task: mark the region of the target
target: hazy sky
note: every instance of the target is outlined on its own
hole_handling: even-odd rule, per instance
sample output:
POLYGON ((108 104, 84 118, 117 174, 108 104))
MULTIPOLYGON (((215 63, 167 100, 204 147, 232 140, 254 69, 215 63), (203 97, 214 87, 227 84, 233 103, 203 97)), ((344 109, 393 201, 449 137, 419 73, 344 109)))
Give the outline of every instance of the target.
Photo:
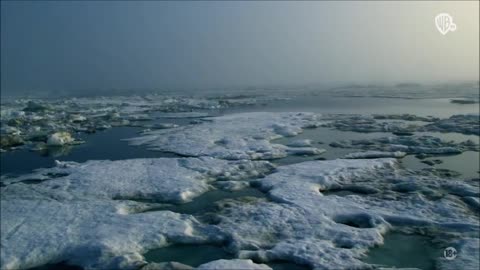
POLYGON ((459 2, 359 2, 136 2, 132 1, 102 2, 98 1, 86 2, 1 2, 1 91, 15 91, 29 89, 138 88, 223 86, 299 83, 433 81, 466 80, 478 80, 479 66, 479 1, 459 2), (452 14, 458 29, 444 36, 435 29, 434 16, 442 11, 452 14))

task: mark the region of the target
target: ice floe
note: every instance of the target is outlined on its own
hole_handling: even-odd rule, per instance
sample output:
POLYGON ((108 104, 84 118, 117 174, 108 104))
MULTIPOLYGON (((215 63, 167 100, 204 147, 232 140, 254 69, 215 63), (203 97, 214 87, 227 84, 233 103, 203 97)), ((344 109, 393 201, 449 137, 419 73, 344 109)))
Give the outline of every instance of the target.
POLYGON ((332 115, 328 117, 333 121, 328 122, 323 126, 328 127, 332 127, 339 130, 344 131, 350 131, 366 133, 377 132, 382 132, 409 133, 413 132, 418 129, 419 125, 406 122, 392 121, 379 121, 376 119, 389 119, 395 116, 386 115, 384 116, 377 115, 373 116, 365 115, 332 115))
POLYGON ((320 153, 324 150, 303 146, 307 143, 302 141, 302 147, 287 146, 271 143, 271 140, 284 136, 294 136, 302 132, 303 128, 310 128, 318 126, 321 122, 318 115, 310 113, 278 113, 256 112, 254 113, 242 113, 210 118, 208 122, 171 129, 151 131, 140 137, 130 139, 131 145, 146 145, 153 150, 172 152, 186 156, 210 156, 225 159, 269 159, 286 157, 289 153, 293 154, 312 155, 320 153))
POLYGON ((2 199, 1 204, 2 219, 1 224, 2 233, 1 238, 2 247, 0 264, 2 269, 23 269, 48 264, 63 262, 70 264, 81 266, 87 269, 136 269, 145 263, 141 254, 147 249, 165 246, 171 242, 198 243, 209 241, 217 241, 206 236, 215 234, 208 232, 209 228, 201 224, 190 216, 177 214, 169 211, 161 211, 127 215, 121 211, 122 205, 112 201, 90 200, 62 202, 45 197, 34 200, 14 199, 2 199))
POLYGON ((470 135, 468 134, 480 136, 480 114, 468 114, 466 115, 454 115, 447 119, 442 119, 434 122, 425 126, 420 130, 425 131, 448 132, 455 132, 470 135))
POLYGON ((372 151, 366 151, 364 152, 359 152, 351 153, 347 154, 344 158, 349 159, 362 159, 383 158, 390 158, 388 157, 395 158, 401 158, 405 156, 406 154, 405 152, 395 151, 397 152, 392 152, 372 151))
POLYGON ((2 150, 12 150, 19 146, 34 144, 39 141, 46 144, 48 136, 61 131, 69 132, 73 135, 77 132, 83 132, 92 133, 99 130, 120 126, 142 126, 147 125, 148 121, 158 118, 195 118, 209 116, 204 112, 196 112, 192 110, 208 110, 248 104, 254 104, 257 100, 253 98, 237 99, 233 102, 228 102, 228 97, 208 98, 201 98, 158 95, 153 95, 139 96, 121 96, 78 98, 39 99, 19 99, 2 103, 0 114, 2 141, 0 146, 2 150), (35 136, 39 140, 31 140, 32 135, 39 130, 42 130, 42 137, 35 136), (13 127, 17 132, 12 132, 13 127))
POLYGON ((270 270, 273 269, 264 264, 255 264, 252 260, 246 259, 235 259, 229 260, 221 259, 223 260, 218 260, 203 264, 197 267, 196 269, 201 270, 241 270, 270 270))
POLYGON ((313 161, 279 167, 276 172, 255 183, 266 192, 274 202, 260 200, 248 203, 238 203, 233 200, 224 201, 219 214, 218 227, 231 235, 232 242, 230 248, 238 251, 241 258, 247 258, 263 262, 278 260, 286 260, 299 264, 304 264, 316 269, 347 269, 369 267, 361 260, 370 247, 384 243, 382 235, 388 232, 390 226, 417 226, 437 228, 458 233, 469 232, 478 233, 478 217, 468 211, 462 201, 455 199, 456 194, 463 196, 478 196, 478 192, 474 193, 475 186, 469 186, 459 181, 453 182, 433 177, 417 179, 401 174, 394 159, 371 159, 367 160, 347 160, 313 161), (345 196, 330 195, 328 190, 348 189, 360 192, 345 196), (437 185, 444 187, 434 201, 429 199, 437 185), (379 189, 368 191, 364 189, 372 185, 379 189), (369 196, 358 196, 367 192, 369 196))
POLYGON ((63 146, 63 145, 72 143, 74 140, 68 132, 56 132, 58 133, 51 134, 48 138, 46 143, 50 146, 63 146))
POLYGON ((89 161, 84 163, 64 162, 59 162, 56 167, 45 169, 40 169, 33 173, 14 178, 4 180, 3 183, 20 182, 5 187, 6 192, 3 196, 23 196, 23 190, 33 190, 37 193, 45 194, 60 199, 85 199, 90 197, 112 199, 153 200, 161 202, 169 202, 182 203, 186 202, 210 189, 209 183, 219 179, 233 181, 259 177, 272 170, 273 166, 265 161, 233 161, 219 160, 208 157, 200 158, 178 158, 138 159, 110 161, 89 161), (33 187, 23 183, 36 183, 33 187))
POLYGON ((66 162, 57 162, 56 168, 40 169, 31 174, 11 179, 6 185, 1 187, 1 226, 2 230, 1 241, 2 246, 1 253, 1 269, 28 268, 41 265, 63 262, 84 267, 88 269, 126 269, 137 268, 145 264, 142 254, 149 249, 162 247, 174 243, 190 243, 217 242, 225 240, 219 230, 208 225, 202 225, 192 216, 163 211, 143 212, 149 209, 151 204, 141 200, 165 201, 183 203, 208 190, 210 182, 218 180, 237 181, 259 176, 273 169, 272 165, 265 161, 234 161, 218 160, 208 157, 200 158, 178 158, 141 159, 112 161, 89 161, 84 163, 66 162))
POLYGON ((334 128, 343 131, 349 131, 370 133, 371 132, 389 132, 401 135, 411 135, 415 132, 419 131, 440 132, 453 132, 468 135, 480 135, 480 115, 476 114, 454 115, 446 119, 442 119, 430 116, 426 117, 407 114, 397 115, 381 115, 377 114, 372 116, 366 115, 329 115, 332 120, 323 126, 334 128))
POLYGON ((383 237, 391 226, 417 226, 440 229, 458 234, 478 233, 478 217, 468 207, 474 205, 471 198, 479 198, 478 183, 447 180, 432 176, 418 177, 400 169, 395 159, 346 159, 305 162, 276 168, 272 173, 273 167, 267 161, 230 161, 204 157, 200 158, 143 159, 119 161, 59 162, 55 168, 38 170, 32 174, 14 178, 2 188, 2 247, 1 266, 8 269, 25 268, 52 263, 64 262, 90 269, 118 268, 123 269, 137 268, 146 264, 142 255, 148 250, 163 247, 173 243, 227 243, 229 252, 241 260, 221 260, 204 264, 200 268, 211 269, 240 266, 246 269, 270 269, 261 262, 288 261, 318 269, 345 269, 369 267, 362 259, 371 247, 383 244, 383 237), (166 210, 148 211, 150 204, 141 200, 156 198, 184 202, 201 193, 214 181, 225 183, 227 189, 236 189, 235 181, 247 179, 260 176, 250 184, 268 193, 268 198, 228 199, 217 202, 219 210, 212 224, 201 224, 193 216, 179 214, 166 210), (329 191, 348 190, 353 193, 342 197, 329 191))
POLYGON ((444 141, 436 137, 423 135, 425 136, 395 136, 376 138, 367 140, 365 139, 346 141, 342 141, 331 143, 329 146, 343 148, 354 148, 358 149, 388 152, 398 152, 396 151, 404 152, 408 154, 422 154, 426 156, 431 155, 438 155, 459 154, 465 151, 478 151, 479 145, 469 140, 460 143, 456 143, 452 141, 444 141))

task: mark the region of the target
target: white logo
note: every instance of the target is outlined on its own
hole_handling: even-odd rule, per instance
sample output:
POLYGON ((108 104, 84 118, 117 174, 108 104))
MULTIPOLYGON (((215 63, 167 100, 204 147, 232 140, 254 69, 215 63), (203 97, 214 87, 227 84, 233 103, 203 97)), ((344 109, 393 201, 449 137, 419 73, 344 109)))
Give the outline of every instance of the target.
POLYGON ((445 248, 445 249, 443 253, 445 259, 450 260, 454 260, 457 256, 457 250, 453 247, 449 247, 445 248))
POLYGON ((435 23, 438 30, 442 35, 446 35, 449 31, 453 31, 452 32, 456 30, 456 25, 457 24, 453 23, 453 19, 452 16, 447 13, 439 13, 435 18, 435 23))

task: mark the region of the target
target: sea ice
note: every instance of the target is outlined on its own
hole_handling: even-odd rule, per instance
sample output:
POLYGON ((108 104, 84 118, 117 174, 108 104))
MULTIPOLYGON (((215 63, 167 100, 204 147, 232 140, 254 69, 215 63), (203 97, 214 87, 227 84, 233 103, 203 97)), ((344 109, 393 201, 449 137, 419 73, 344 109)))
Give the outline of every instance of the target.
POLYGON ((14 178, 3 180, 4 184, 8 183, 21 182, 17 184, 11 184, 4 188, 10 194, 17 196, 25 189, 31 189, 38 193, 51 195, 58 199, 78 199, 91 197, 109 199, 155 200, 153 201, 182 203, 186 202, 210 189, 209 183, 218 180, 244 180, 261 176, 273 169, 273 165, 265 161, 233 161, 219 160, 207 157, 199 158, 174 158, 140 159, 109 161, 90 161, 83 163, 69 162, 65 163, 59 162, 55 168, 40 169, 33 173, 14 178), (32 182, 36 180, 37 184, 32 187, 27 187, 21 181, 32 182))
POLYGON ((257 112, 255 113, 242 113, 210 118, 209 122, 172 129, 151 131, 140 137, 130 139, 131 145, 146 145, 155 150, 171 152, 187 156, 210 156, 225 159, 269 159, 285 157, 288 153, 297 154, 317 154, 323 151, 310 147, 288 147, 283 145, 271 143, 270 140, 285 136, 294 136, 301 133, 303 129, 318 126, 320 122, 318 115, 310 113, 275 113, 257 112))
POLYGON ((175 213, 166 210, 144 212, 152 207, 151 201, 186 202, 206 191, 210 188, 209 183, 216 181, 238 181, 261 176, 275 168, 269 162, 244 160, 236 161, 217 160, 209 157, 199 158, 174 158, 140 159, 112 161, 89 161, 84 163, 66 162, 58 162, 56 167, 36 170, 34 173, 2 181, 1 194, 1 246, 1 269, 28 268, 46 264, 63 262, 84 267, 88 269, 126 269, 137 268, 145 264, 142 254, 149 249, 162 247, 174 243, 217 243, 224 241, 223 234, 215 227, 200 224, 194 217, 175 213))
MULTIPOLYGON (((202 112, 191 112, 195 110, 216 109, 240 105, 253 104, 258 101, 254 98, 244 99, 235 98, 235 102, 229 102, 229 97, 202 98, 156 95, 146 95, 142 96, 134 95, 132 96, 117 96, 80 98, 36 99, 35 100, 23 99, 2 103, 0 114, 2 141, 0 146, 2 150, 13 150, 24 144, 29 144, 32 137, 38 139, 33 141, 47 142, 47 136, 60 130, 71 133, 78 132, 92 133, 96 131, 112 127, 125 126, 138 126, 147 125, 145 121, 153 120, 155 113, 159 112, 158 117, 177 118, 204 117, 209 115, 202 112), (36 132, 39 127, 46 135, 41 137, 31 135, 36 132), (11 132, 12 127, 19 132, 15 134, 11 132), (8 138, 3 134, 9 134, 8 138)), ((262 99, 270 99, 266 97, 262 99)))
POLYGON ((364 150, 368 150, 388 152, 395 152, 399 151, 409 154, 443 155, 455 154, 459 154, 465 151, 479 151, 479 146, 473 142, 468 140, 460 143, 456 143, 452 141, 444 141, 439 138, 431 136, 409 136, 405 137, 401 136, 392 136, 390 137, 385 137, 370 139, 365 139, 346 141, 334 142, 329 145, 333 147, 348 148, 359 148, 364 150))
POLYGON ((57 132, 50 135, 47 140, 47 145, 52 146, 63 146, 63 145, 72 143, 74 140, 68 132, 57 132))
POLYGON ((376 119, 389 119, 393 117, 388 115, 383 116, 386 118, 381 118, 382 116, 378 115, 373 116, 365 115, 330 115, 329 117, 332 121, 323 125, 326 127, 332 127, 339 130, 344 131, 349 131, 365 133, 378 132, 406 133, 410 133, 416 131, 419 125, 397 121, 391 121, 381 122, 376 119))
POLYGON ((221 259, 223 260, 218 260, 203 264, 197 267, 196 269, 201 270, 270 270, 273 269, 264 264, 255 264, 252 260, 246 259, 235 259, 229 260, 221 259))
POLYGON ((455 132, 464 134, 469 135, 476 135, 480 136, 480 114, 468 114, 466 115, 454 115, 447 119, 442 119, 434 122, 423 127, 419 130, 425 131, 444 132, 455 132))
POLYGON ((371 151, 366 151, 364 152, 357 152, 348 154, 343 158, 350 159, 361 159, 382 158, 390 158, 388 157, 395 158, 401 158, 405 156, 406 154, 405 152, 401 152, 399 151, 395 152, 391 152, 371 151))
POLYGON ((219 241, 218 236, 215 240, 215 231, 211 228, 201 224, 191 216, 178 214, 168 211, 160 211, 132 214, 125 214, 124 205, 113 201, 97 200, 81 200, 62 202, 45 197, 34 200, 14 199, 2 199, 1 204, 2 219, 1 224, 1 260, 0 265, 2 269, 23 269, 48 264, 58 263, 64 261, 69 264, 77 265, 90 269, 133 269, 138 268, 145 263, 141 254, 149 249, 162 247, 172 243, 198 243, 219 241))
POLYGON ((474 188, 459 181, 449 181, 433 177, 416 180, 399 169, 395 159, 365 159, 361 160, 341 160, 313 161, 278 167, 276 172, 256 181, 255 185, 267 192, 269 197, 273 202, 259 200, 247 203, 228 200, 219 203, 220 209, 217 226, 223 231, 230 235, 231 241, 229 248, 239 253, 240 258, 249 258, 259 261, 287 260, 299 264, 304 264, 316 269, 345 269, 369 267, 360 260, 367 253, 369 248, 383 243, 383 234, 392 226, 418 226, 460 233, 478 233, 478 218, 466 208, 463 202, 455 198, 456 194, 463 196, 479 195, 471 193, 474 188), (329 190, 359 190, 372 185, 379 188, 366 196, 361 192, 345 196, 329 195, 329 190), (444 186, 443 193, 433 201, 427 198, 433 189, 444 186), (402 190, 394 191, 401 183, 406 187, 402 190), (453 188, 447 184, 458 186, 453 188))

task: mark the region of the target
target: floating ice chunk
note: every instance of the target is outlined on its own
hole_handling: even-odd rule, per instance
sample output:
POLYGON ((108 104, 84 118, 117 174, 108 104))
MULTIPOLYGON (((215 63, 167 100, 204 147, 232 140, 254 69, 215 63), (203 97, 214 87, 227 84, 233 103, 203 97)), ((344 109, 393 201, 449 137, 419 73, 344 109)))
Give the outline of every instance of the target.
POLYGON ((215 186, 220 188, 223 190, 231 191, 235 191, 243 189, 249 187, 249 182, 243 181, 219 181, 215 183, 215 186))
POLYGON ((309 139, 302 139, 300 140, 295 140, 287 144, 287 146, 294 147, 308 147, 312 146, 312 141, 309 139))
POLYGON ((200 265, 195 269, 202 270, 232 270, 236 269, 247 270, 270 270, 273 269, 264 264, 255 264, 252 260, 246 259, 233 259, 229 260, 221 259, 204 264, 200 265))
POLYGON ((76 114, 72 114, 71 116, 70 114, 70 121, 75 122, 82 122, 87 120, 87 118, 85 116, 76 114))
POLYGON ((171 123, 157 123, 159 124, 155 124, 150 127, 152 129, 167 129, 174 128, 178 127, 178 125, 171 123))
POLYGON ((410 114, 389 114, 385 115, 381 114, 374 114, 372 118, 377 119, 385 120, 383 119, 394 120, 414 121, 434 122, 440 119, 432 116, 422 117, 424 116, 418 116, 410 114))
POLYGON ((141 270, 193 270, 194 268, 188 265, 183 264, 176 262, 163 262, 161 263, 150 263, 142 267, 141 270))
POLYGON ((406 154, 407 153, 398 151, 394 152, 371 151, 368 151, 364 152, 357 152, 348 154, 343 158, 350 159, 361 159, 382 158, 390 158, 388 157, 395 158, 401 158, 405 156, 406 154))
POLYGON ((313 147, 288 147, 286 150, 288 154, 293 155, 318 155, 323 153, 327 150, 313 147))
MULTIPOLYGON (((333 127, 339 130, 344 131, 349 131, 366 133, 373 132, 387 132, 402 133, 407 134, 417 130, 418 126, 414 124, 396 121, 382 122, 375 120, 378 119, 384 119, 397 118, 393 116, 381 116, 377 115, 373 117, 366 115, 333 115, 332 118, 333 121, 324 125, 324 126, 329 127, 333 127)), ((399 115, 398 118, 401 118, 399 115)))
POLYGON ((147 114, 133 114, 128 116, 128 120, 133 121, 149 121, 154 119, 147 114))
MULTIPOLYGON (((217 179, 228 180, 241 180, 260 176, 272 170, 273 166, 265 161, 228 161, 205 157, 200 158, 178 158, 138 159, 110 161, 89 161, 85 163, 71 163, 58 162, 57 167, 38 170, 34 173, 11 179, 4 182, 19 182, 32 179, 39 179, 39 183, 35 185, 34 190, 43 194, 50 194, 58 199, 76 199, 90 197, 100 198, 141 200, 147 199, 165 202, 174 202, 181 203, 189 201, 193 198, 209 190, 209 183, 217 179)), ((17 185, 13 184, 4 188, 11 193, 17 190, 16 194, 21 193, 25 185, 17 185)))
POLYGON ((16 135, 4 135, 2 134, 0 138, 0 146, 2 149, 5 148, 10 148, 22 145, 25 143, 23 139, 20 136, 16 135))
POLYGON ((50 135, 47 140, 47 145, 52 146, 63 146, 63 145, 72 143, 74 140, 68 132, 57 132, 50 135))
POLYGON ((270 249, 265 251, 240 251, 240 257, 253 258, 260 261, 276 261, 274 260, 290 261, 299 264, 308 265, 317 269, 360 269, 369 267, 358 259, 362 255, 362 251, 353 249, 353 250, 343 247, 338 247, 330 241, 323 240, 311 241, 302 239, 296 240, 292 240, 290 241, 280 242, 270 249))
MULTIPOLYGON (((428 228, 439 228, 457 233, 478 231, 478 218, 469 211, 461 201, 449 195, 433 201, 418 193, 409 191, 425 192, 429 189, 441 186, 449 181, 436 178, 418 180, 398 178, 398 174, 405 173, 398 168, 396 159, 379 159, 311 161, 278 167, 275 172, 256 182, 256 186, 265 191, 274 202, 257 201, 246 203, 232 200, 219 203, 220 209, 218 227, 231 237, 230 249, 238 250, 241 258, 249 258, 259 261, 286 260, 320 269, 346 269, 367 267, 361 260, 362 256, 372 247, 383 243, 383 235, 391 225, 422 226, 428 228), (372 185, 379 188, 346 196, 328 195, 328 191, 345 189, 354 191, 362 191, 362 185, 372 185), (402 184, 409 190, 394 191, 402 184)), ((452 185, 461 184, 453 181, 452 185)))
MULTIPOLYGON (((242 100, 236 99, 233 103, 229 102, 229 98, 219 99, 173 97, 161 95, 155 95, 137 96, 118 96, 82 98, 52 99, 40 100, 41 99, 27 100, 20 99, 13 102, 2 103, 0 114, 2 139, 7 127, 19 129, 17 135, 24 134, 18 138, 28 144, 32 141, 39 141, 46 142, 46 138, 35 136, 32 126, 37 126, 47 135, 61 130, 67 132, 83 132, 92 133, 97 130, 121 126, 144 126, 147 124, 139 121, 153 120, 157 111, 168 112, 172 113, 159 113, 159 117, 172 118, 208 117, 205 112, 190 112, 196 109, 212 109, 223 108, 236 105, 256 103, 256 99, 242 100)), ((14 149, 15 143, 10 140, 3 140, 2 149, 14 149)))
POLYGON ((447 119, 442 119, 428 125, 424 126, 421 130, 426 131, 449 132, 455 132, 465 134, 480 135, 480 114, 467 114, 465 115, 454 115, 447 119))
POLYGON ((150 249, 165 246, 170 242, 179 243, 198 243, 218 241, 218 236, 208 236, 213 228, 202 225, 190 216, 177 214, 169 211, 159 211, 127 215, 117 212, 119 205, 112 201, 92 200, 61 202, 46 198, 35 200, 9 199, 5 201, 2 197, 1 208, 2 217, 1 222, 1 242, 2 246, 0 268, 5 269, 23 269, 37 266, 65 261, 69 264, 77 265, 90 269, 126 269, 137 268, 145 263, 141 254, 150 249))
POLYGON ((393 136, 391 137, 384 137, 366 140, 366 139, 336 142, 329 144, 333 147, 348 148, 360 148, 366 150, 389 152, 395 152, 399 151, 411 154, 446 155, 451 154, 458 154, 464 151, 478 151, 478 145, 470 141, 466 141, 461 143, 456 143, 452 141, 448 142, 442 140, 436 137, 430 136, 417 136, 401 137, 393 136))
POLYGON ((202 118, 208 117, 209 115, 208 113, 198 112, 179 112, 175 113, 160 113, 156 114, 156 117, 159 118, 202 118))
POLYGON ((186 126, 171 130, 160 130, 152 131, 141 137, 130 139, 132 145, 148 145, 154 150, 166 151, 188 156, 209 156, 226 159, 268 159, 286 157, 289 148, 279 144, 272 144, 270 140, 284 136, 293 136, 301 132, 303 128, 320 123, 317 115, 309 113, 276 113, 257 112, 253 113, 242 113, 210 118, 211 121, 191 126, 186 126))

